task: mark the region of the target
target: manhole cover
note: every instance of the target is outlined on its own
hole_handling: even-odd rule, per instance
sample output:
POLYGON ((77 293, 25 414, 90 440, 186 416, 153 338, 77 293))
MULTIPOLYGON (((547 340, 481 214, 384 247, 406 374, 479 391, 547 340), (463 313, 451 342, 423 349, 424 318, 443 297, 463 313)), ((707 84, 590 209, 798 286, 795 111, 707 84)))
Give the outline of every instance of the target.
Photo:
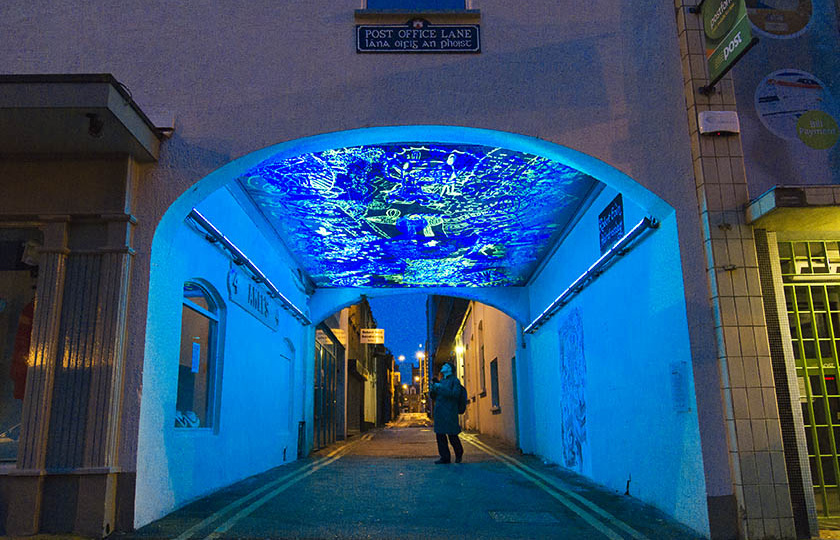
POLYGON ((505 511, 490 511, 489 514, 495 521, 505 523, 557 523, 559 520, 547 512, 537 512, 523 511, 519 512, 505 511))

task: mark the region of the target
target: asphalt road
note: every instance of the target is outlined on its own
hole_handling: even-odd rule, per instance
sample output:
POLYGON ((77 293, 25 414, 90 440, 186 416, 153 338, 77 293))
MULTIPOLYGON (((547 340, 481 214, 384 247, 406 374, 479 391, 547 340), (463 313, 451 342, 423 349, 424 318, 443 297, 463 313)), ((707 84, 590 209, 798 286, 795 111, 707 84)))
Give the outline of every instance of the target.
POLYGON ((662 513, 623 494, 608 491, 562 469, 546 465, 536 457, 520 455, 516 450, 485 436, 462 434, 465 450, 463 464, 435 465, 436 447, 428 420, 419 415, 405 415, 386 428, 372 431, 298 461, 251 478, 191 504, 123 538, 176 538, 180 540, 223 538, 314 538, 532 539, 536 538, 638 540, 692 539, 701 537, 667 518, 662 513))

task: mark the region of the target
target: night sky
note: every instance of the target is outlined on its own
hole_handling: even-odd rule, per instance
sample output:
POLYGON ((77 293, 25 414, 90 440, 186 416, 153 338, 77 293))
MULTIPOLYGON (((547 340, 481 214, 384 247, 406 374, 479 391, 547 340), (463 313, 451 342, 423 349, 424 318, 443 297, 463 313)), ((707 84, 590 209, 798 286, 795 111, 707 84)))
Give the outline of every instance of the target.
POLYGON ((385 329, 385 344, 394 355, 395 359, 403 354, 407 361, 400 363, 404 366, 401 370, 402 383, 410 380, 411 370, 410 365, 418 365, 415 355, 418 350, 423 350, 418 345, 425 344, 426 335, 425 294, 411 293, 368 299, 378 327, 385 329))

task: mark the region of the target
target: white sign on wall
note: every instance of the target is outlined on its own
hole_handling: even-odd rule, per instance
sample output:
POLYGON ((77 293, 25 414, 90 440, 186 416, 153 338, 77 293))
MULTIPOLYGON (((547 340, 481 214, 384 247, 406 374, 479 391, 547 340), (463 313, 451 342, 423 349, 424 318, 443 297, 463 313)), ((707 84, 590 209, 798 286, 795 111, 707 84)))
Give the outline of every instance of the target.
POLYGON ((201 347, 200 343, 194 342, 192 344, 191 373, 199 373, 200 369, 201 351, 201 347))
POLYGON ((384 344, 384 328, 363 328, 360 332, 360 342, 363 344, 384 344))
POLYGON ((232 264, 228 276, 228 287, 230 300, 237 304, 274 331, 278 329, 280 314, 280 307, 277 301, 269 295, 267 290, 256 282, 238 266, 232 264))

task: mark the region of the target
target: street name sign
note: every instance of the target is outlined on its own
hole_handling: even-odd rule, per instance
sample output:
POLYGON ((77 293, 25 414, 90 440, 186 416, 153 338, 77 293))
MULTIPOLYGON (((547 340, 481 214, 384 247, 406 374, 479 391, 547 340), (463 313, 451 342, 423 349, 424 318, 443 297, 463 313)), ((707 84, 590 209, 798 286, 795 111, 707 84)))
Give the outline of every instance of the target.
POLYGON ((598 219, 600 251, 602 255, 617 242, 620 238, 624 236, 623 202, 621 194, 618 194, 599 215, 598 219))
POLYGON ((280 307, 278 302, 268 294, 268 290, 258 284, 238 266, 232 263, 228 276, 229 299, 235 303, 274 331, 278 330, 280 307))
POLYGON ((478 24, 460 25, 449 24, 433 25, 422 19, 416 19, 401 25, 356 25, 356 45, 358 53, 480 53, 480 29, 478 24))

